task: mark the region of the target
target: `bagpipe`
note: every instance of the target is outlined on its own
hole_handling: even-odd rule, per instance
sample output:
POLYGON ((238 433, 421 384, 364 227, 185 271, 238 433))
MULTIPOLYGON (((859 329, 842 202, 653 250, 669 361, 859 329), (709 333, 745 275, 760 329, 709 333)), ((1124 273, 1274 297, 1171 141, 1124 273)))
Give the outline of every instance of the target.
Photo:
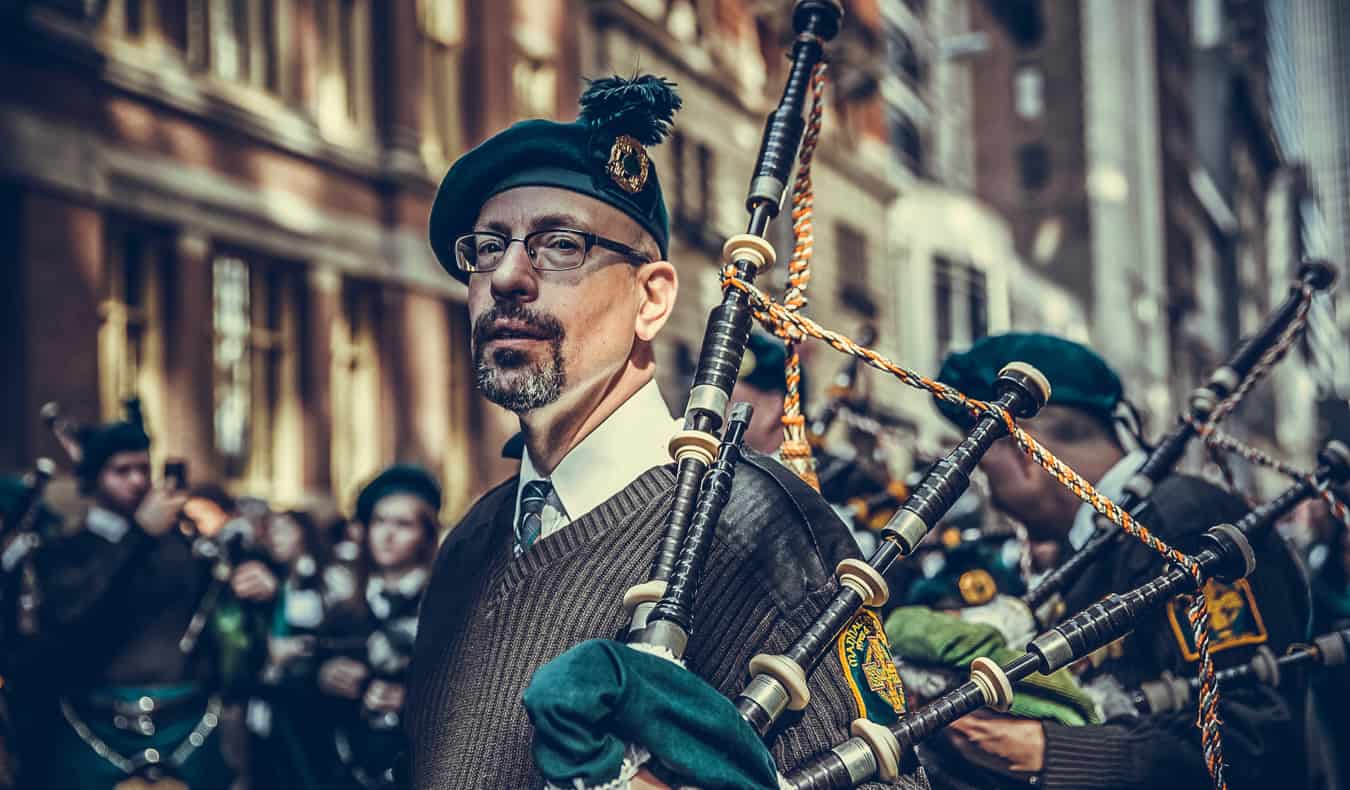
MULTIPOLYGON (((1035 673, 1046 675, 1081 659, 1130 632, 1152 609, 1180 594, 1198 592, 1211 577, 1230 583, 1247 576, 1255 569, 1256 559, 1252 545, 1298 504, 1321 491, 1350 479, 1350 448, 1334 440, 1321 449, 1318 469, 1233 524, 1218 524, 1205 533, 1205 547, 1193 558, 1167 546, 1163 552, 1174 564, 1158 576, 1127 592, 1115 593, 1031 640, 1024 655, 1002 665, 981 657, 971 662, 971 680, 899 720, 878 739, 878 733, 862 733, 818 756, 787 778, 786 786, 796 790, 844 790, 878 777, 886 778, 887 767, 903 753, 959 718, 983 707, 1007 711, 1013 699, 1013 683, 1035 673)), ((1196 679, 1193 687, 1199 691, 1207 733, 1218 727, 1217 684, 1225 675, 1211 672, 1196 679)), ((1197 630, 1197 646, 1208 640, 1208 610, 1193 602, 1190 614, 1193 622, 1204 621, 1204 630, 1197 630)), ((1221 775, 1221 754, 1216 754, 1211 736, 1205 738, 1206 761, 1221 775)))
MULTIPOLYGON (((722 303, 711 312, 682 430, 670 442, 679 469, 674 501, 648 582, 628 590, 624 604, 632 610, 630 641, 679 660, 689 639, 698 580, 709 550, 718 518, 729 497, 741 438, 750 415, 746 404, 733 405, 724 436, 717 436, 737 376, 753 316, 750 292, 727 287, 722 303)), ((836 570, 840 590, 814 623, 782 656, 757 655, 750 663, 752 679, 736 700, 737 711, 761 735, 766 735, 785 710, 802 710, 810 699, 806 681, 843 628, 865 606, 877 606, 888 596, 883 574, 898 559, 909 554, 969 485, 969 476, 985 451, 1008 431, 1003 416, 1032 417, 1050 396, 1049 383, 1030 365, 1012 363, 999 375, 999 396, 960 445, 934 467, 882 531, 881 544, 868 561, 844 560, 836 570)), ((807 87, 819 79, 824 42, 836 35, 843 9, 832 1, 800 0, 793 11, 796 33, 787 87, 766 128, 747 203, 751 216, 748 232, 727 240, 723 253, 727 276, 746 283, 774 261, 773 247, 762 236, 781 203, 805 124, 802 118, 807 87)), ((793 363, 789 361, 789 398, 794 394, 793 363)))
MULTIPOLYGON (((1313 637, 1310 642, 1291 645, 1284 654, 1278 656, 1268 646, 1260 646, 1250 661, 1221 671, 1216 674, 1216 681, 1227 687, 1243 684, 1279 688, 1286 673, 1311 668, 1334 669, 1345 665, 1350 647, 1350 629, 1339 629, 1313 637)), ((1143 714, 1157 714, 1181 710, 1189 706, 1200 685, 1196 678, 1183 678, 1166 673, 1156 680, 1143 682, 1139 688, 1131 691, 1130 696, 1136 708, 1143 714)))
MULTIPOLYGON (((843 8, 825 0, 798 0, 792 17, 796 34, 787 84, 777 107, 769 117, 746 203, 750 218, 747 232, 729 239, 723 248, 725 295, 709 318, 682 429, 670 442, 678 468, 673 502, 648 580, 625 593, 630 646, 679 661, 689 641, 698 582, 720 514, 729 497, 742 436, 751 414, 747 405, 735 404, 724 421, 753 319, 766 305, 750 285, 756 275, 774 263, 774 247, 763 237, 769 223, 778 212, 800 147, 804 171, 798 175, 794 204, 804 193, 807 212, 793 211, 799 227, 809 224, 809 159, 819 127, 819 111, 823 87, 823 45, 837 34, 843 8), (815 95, 809 130, 803 116, 808 89, 815 95)), ((971 434, 933 468, 882 531, 880 545, 869 560, 847 559, 836 568, 839 590, 815 622, 781 655, 758 655, 750 663, 751 680, 734 701, 737 712, 761 738, 786 710, 802 710, 809 701, 808 679, 844 627, 865 606, 877 606, 887 598, 885 570, 911 552, 969 485, 969 476, 986 450, 1009 432, 1011 417, 1032 417, 1051 395, 1045 377, 1029 365, 1014 362, 1001 371, 998 398, 983 407, 971 434)), ((908 381, 970 408, 977 403, 937 383, 904 371, 908 381)), ((789 399, 796 400, 799 377, 795 352, 790 352, 787 377, 789 399)), ((800 307, 805 261, 793 268, 800 307)), ((784 423, 803 427, 799 409, 787 408, 784 423)), ((811 483, 809 446, 798 433, 809 466, 795 470, 811 483)), ((791 432, 783 454, 791 468, 794 457, 791 432)), ((873 353, 856 357, 875 366, 881 359, 873 353)))
MULTIPOLYGON (((1216 426, 1287 351, 1298 338, 1314 294, 1326 291, 1336 281, 1335 270, 1325 261, 1308 261, 1303 263, 1286 299, 1267 319, 1259 331, 1240 345, 1209 379, 1190 394, 1185 411, 1179 416, 1173 429, 1150 451, 1146 460, 1128 482, 1117 504, 1137 519, 1148 522, 1143 512, 1153 487, 1172 473, 1193 439, 1199 437, 1221 442, 1216 426)), ((1121 531, 1109 520, 1099 519, 1096 531, 1082 548, 1049 573, 1021 599, 1034 615, 1044 606, 1080 578, 1084 572, 1109 551, 1121 537, 1121 531)))
MULTIPOLYGON (((723 249, 722 302, 711 310, 681 430, 670 441, 678 471, 671 508, 647 580, 625 592, 628 648, 612 643, 587 643, 621 681, 640 686, 652 678, 669 680, 676 687, 691 688, 689 705, 726 704, 710 685, 681 687, 677 679, 689 673, 678 665, 692 636, 692 611, 718 520, 730 496, 740 444, 750 413, 743 403, 727 410, 753 319, 789 341, 782 461, 806 481, 816 484, 797 389, 801 383, 795 344, 808 336, 971 414, 973 425, 954 448, 933 465, 881 531, 878 547, 867 560, 845 559, 836 569, 837 590, 815 619, 780 655, 755 655, 749 666, 750 680, 735 697, 732 718, 746 725, 716 732, 717 744, 683 740, 690 754, 714 758, 752 742, 772 770, 772 760, 763 746, 787 711, 803 711, 811 701, 808 681, 840 634, 864 607, 880 607, 890 594, 883 575, 896 562, 912 553, 970 484, 970 473, 995 442, 1007 437, 1063 487, 1173 564, 1153 582, 1120 595, 1111 596, 1032 640, 1027 653, 1002 667, 986 659, 972 664, 972 680, 887 727, 861 717, 851 725, 852 738, 809 760, 787 777, 761 783, 799 789, 852 788, 865 781, 898 779, 902 754, 935 730, 984 705, 1003 708, 1011 702, 1012 682, 1036 672, 1052 672, 1127 632, 1153 606, 1183 592, 1195 594, 1190 616, 1200 659, 1206 765, 1218 787, 1223 787, 1221 735, 1215 706, 1218 694, 1208 647, 1208 610, 1203 587, 1207 577, 1236 579, 1249 574, 1255 562, 1248 537, 1266 529, 1285 509, 1345 476, 1345 448, 1331 448, 1316 473, 1302 477, 1291 491, 1251 513, 1239 525, 1218 525, 1207 532, 1205 549, 1190 557, 1151 535, 1126 509, 1104 497, 1017 424, 1035 415, 1050 398, 1050 382, 1035 367, 1014 361, 999 371, 995 398, 987 403, 909 370, 800 314, 809 272, 811 186, 809 166, 820 124, 824 45, 838 33, 843 8, 832 0, 800 0, 793 6, 795 33, 787 84, 775 110, 770 114, 747 196, 748 232, 729 238, 723 249), (776 261, 773 246, 763 236, 780 209, 796 156, 801 164, 793 190, 794 233, 797 235, 787 292, 781 303, 754 287, 754 278, 776 261), (643 674, 635 670, 630 654, 642 656, 643 674)), ((1327 287, 1331 269, 1312 263, 1273 327, 1247 343, 1207 385, 1207 400, 1195 402, 1177 429, 1155 453, 1142 480, 1157 481, 1171 471, 1192 435, 1213 433, 1213 425, 1294 340, 1314 291, 1327 287)), ((553 774, 544 766, 555 745, 540 736, 539 720, 555 719, 578 688, 569 672, 585 676, 591 669, 580 660, 568 660, 577 647, 538 670, 524 701, 536 723, 535 761, 551 781, 574 784, 575 774, 553 774)), ((670 694, 656 694, 641 711, 627 711, 621 705, 599 718, 567 719, 560 728, 575 734, 578 728, 609 729, 620 737, 637 731, 641 719, 680 714, 671 707, 670 694)))
MULTIPOLYGON (((708 475, 716 459, 740 452, 719 436, 748 341, 753 311, 750 294, 736 289, 724 289, 723 301, 710 312, 681 431, 672 438, 670 447, 677 466, 674 500, 647 581, 628 590, 623 604, 630 613, 630 640, 666 649, 676 658, 682 655, 688 637, 697 571, 711 545, 712 529, 730 491, 730 463, 718 475, 708 475)), ((746 233, 729 238, 722 249, 725 267, 732 276, 748 282, 775 263, 775 247, 765 238, 769 224, 780 210, 807 124, 803 117, 808 91, 814 88, 819 103, 825 43, 837 36, 844 9, 834 0, 799 0, 794 7, 793 24, 796 34, 786 86, 775 110, 769 116, 746 202, 750 217, 746 233)), ((819 125, 818 110, 813 116, 816 131, 819 125)), ((740 441, 729 429, 726 438, 740 441)))
POLYGON ((11 613, 6 598, 13 593, 17 609, 13 613, 15 630, 19 636, 31 636, 38 632, 40 597, 35 561, 37 551, 46 538, 40 523, 50 517, 43 505, 43 497, 47 485, 55 473, 55 465, 49 458, 41 457, 34 463, 34 468, 24 475, 18 497, 0 527, 0 606, 4 607, 4 617, 7 621, 11 613), (10 581, 17 570, 17 586, 10 581))

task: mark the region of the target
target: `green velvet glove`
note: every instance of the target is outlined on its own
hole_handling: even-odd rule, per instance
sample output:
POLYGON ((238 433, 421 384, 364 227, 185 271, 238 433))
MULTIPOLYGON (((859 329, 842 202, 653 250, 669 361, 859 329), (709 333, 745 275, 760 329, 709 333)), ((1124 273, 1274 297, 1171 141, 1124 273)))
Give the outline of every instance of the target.
POLYGON ((571 787, 578 778, 589 786, 612 782, 621 772, 626 743, 646 748, 656 762, 675 773, 685 783, 709 790, 719 788, 778 789, 777 771, 772 757, 758 735, 742 719, 731 702, 695 674, 667 660, 609 640, 590 640, 574 647, 538 669, 522 698, 535 729, 533 752, 536 764, 550 784, 571 787))
MULTIPOLYGON (((895 657, 915 663, 963 668, 968 667, 975 658, 986 657, 1002 665, 1020 656, 1020 652, 1008 648, 1002 635, 993 626, 967 622, 952 615, 917 606, 897 608, 886 620, 885 630, 895 657)), ((1033 674, 1013 684, 1014 696, 1010 713, 1030 718, 1053 720, 1068 727, 1100 723, 1095 706, 1070 673, 1061 668, 1048 676, 1033 674)))

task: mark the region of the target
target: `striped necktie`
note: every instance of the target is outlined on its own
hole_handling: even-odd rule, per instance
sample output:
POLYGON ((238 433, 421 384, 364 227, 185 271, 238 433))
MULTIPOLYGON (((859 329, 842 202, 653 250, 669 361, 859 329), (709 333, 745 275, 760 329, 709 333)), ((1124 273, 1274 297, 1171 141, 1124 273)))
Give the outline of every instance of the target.
POLYGON ((547 480, 534 480, 525 484, 522 489, 520 503, 520 510, 515 529, 516 544, 515 549, 516 557, 524 554, 540 537, 542 530, 542 512, 552 492, 552 484, 547 480))

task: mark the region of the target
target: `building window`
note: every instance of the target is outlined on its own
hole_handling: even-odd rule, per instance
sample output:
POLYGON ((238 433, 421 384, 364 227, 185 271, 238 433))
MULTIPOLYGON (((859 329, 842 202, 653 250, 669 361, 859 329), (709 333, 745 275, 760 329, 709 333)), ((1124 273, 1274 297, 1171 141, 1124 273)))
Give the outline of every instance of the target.
POLYGON ((1191 5, 1191 20, 1192 42, 1195 47, 1201 49, 1216 47, 1222 43, 1225 30, 1225 16, 1223 0, 1195 0, 1191 5))
POLYGON ((206 19, 210 69, 214 75, 224 80, 243 84, 258 90, 280 94, 280 73, 279 58, 283 45, 279 32, 279 19, 290 10, 285 3, 257 0, 209 0, 206 19))
POLYGON ((189 10, 184 3, 171 0, 106 0, 101 5, 99 26, 102 33, 129 43, 146 46, 160 46, 177 51, 180 55, 187 50, 189 10))
POLYGON ((1017 152, 1018 166, 1022 187, 1028 191, 1042 189, 1048 182, 1050 177, 1050 167, 1049 152, 1047 146, 1041 143, 1031 143, 1019 147, 1017 152))
POLYGON ((152 426, 158 423, 161 383, 159 379, 163 350, 162 324, 163 306, 162 260, 166 250, 167 235, 143 227, 112 222, 107 237, 107 263, 104 297, 100 307, 101 322, 99 330, 99 393, 101 414, 108 419, 121 417, 123 400, 134 395, 140 397, 148 420, 152 426))
POLYGON ((1021 117, 1030 120, 1040 118, 1044 111, 1044 74, 1038 65, 1024 65, 1015 70, 1013 87, 1015 112, 1021 117))
POLYGON ((888 68, 891 72, 901 76, 913 86, 922 83, 924 69, 921 59, 912 39, 894 23, 887 20, 885 24, 885 47, 888 68))
POLYGON ((551 58, 533 56, 521 49, 512 70, 512 83, 517 118, 550 118, 556 113, 557 69, 551 58))
POLYGON ((216 450, 226 479, 241 482, 252 490, 273 495, 278 472, 277 453, 284 440, 296 438, 280 428, 279 415, 299 398, 298 344, 299 270, 276 263, 263 264, 235 253, 217 254, 212 264, 214 385, 213 390, 213 424, 216 450))
POLYGON ((888 121, 891 143, 894 152, 904 166, 917 174, 921 174, 923 170, 923 153, 921 136, 917 127, 909 116, 898 108, 890 107, 888 111, 888 121))
POLYGON ((320 126, 327 135, 345 143, 367 135, 373 123, 371 76, 371 26, 369 0, 320 0, 317 14, 321 52, 317 96, 317 113, 320 126))
POLYGON ((988 333, 988 293, 985 273, 970 263, 941 255, 935 255, 933 264, 936 328, 939 355, 944 356, 951 351, 966 348, 988 333))
POLYGON ((333 408, 331 474, 334 490, 340 496, 347 496, 376 471, 381 463, 380 425, 381 379, 379 360, 379 329, 382 316, 380 286, 372 282, 350 280, 343 283, 341 313, 333 334, 331 395, 333 408))
POLYGON ((230 478, 241 477, 247 464, 252 403, 252 375, 250 354, 251 304, 249 269, 244 261, 235 257, 219 257, 214 261, 212 273, 214 352, 213 423, 216 449, 223 462, 226 475, 230 478))
POLYGON ((462 109, 460 100, 461 90, 461 62, 464 38, 464 12, 461 0, 418 0, 418 22, 421 34, 426 85, 424 93, 422 149, 423 157, 433 171, 443 170, 463 149, 462 109))
POLYGON ((868 285, 867 240, 862 231, 847 223, 839 223, 835 225, 836 247, 836 277, 839 285, 837 293, 840 304, 847 309, 866 317, 875 317, 877 310, 868 285))
POLYGON ((561 4, 535 2, 531 0, 510 0, 512 7, 512 19, 511 38, 513 46, 513 60, 511 66, 513 112, 517 118, 552 118, 557 114, 558 70, 558 47, 565 25, 561 4))
POLYGON ((715 156, 711 147, 676 130, 672 133, 669 145, 671 164, 674 226, 692 247, 718 254, 724 240, 717 231, 718 216, 715 195, 715 156))

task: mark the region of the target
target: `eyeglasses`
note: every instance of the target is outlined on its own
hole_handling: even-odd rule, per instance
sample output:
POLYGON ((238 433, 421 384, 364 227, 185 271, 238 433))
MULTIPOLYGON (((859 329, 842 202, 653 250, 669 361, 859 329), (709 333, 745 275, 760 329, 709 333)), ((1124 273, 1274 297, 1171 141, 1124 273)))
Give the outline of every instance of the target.
POLYGON ((576 269, 583 265, 591 248, 597 246, 619 253, 635 265, 650 263, 652 259, 636 249, 593 233, 573 229, 555 228, 533 232, 522 238, 516 238, 492 231, 477 231, 464 234, 455 239, 454 247, 457 264, 461 270, 470 273, 491 272, 499 266, 511 244, 519 240, 523 244, 532 267, 538 271, 560 271, 576 269))

